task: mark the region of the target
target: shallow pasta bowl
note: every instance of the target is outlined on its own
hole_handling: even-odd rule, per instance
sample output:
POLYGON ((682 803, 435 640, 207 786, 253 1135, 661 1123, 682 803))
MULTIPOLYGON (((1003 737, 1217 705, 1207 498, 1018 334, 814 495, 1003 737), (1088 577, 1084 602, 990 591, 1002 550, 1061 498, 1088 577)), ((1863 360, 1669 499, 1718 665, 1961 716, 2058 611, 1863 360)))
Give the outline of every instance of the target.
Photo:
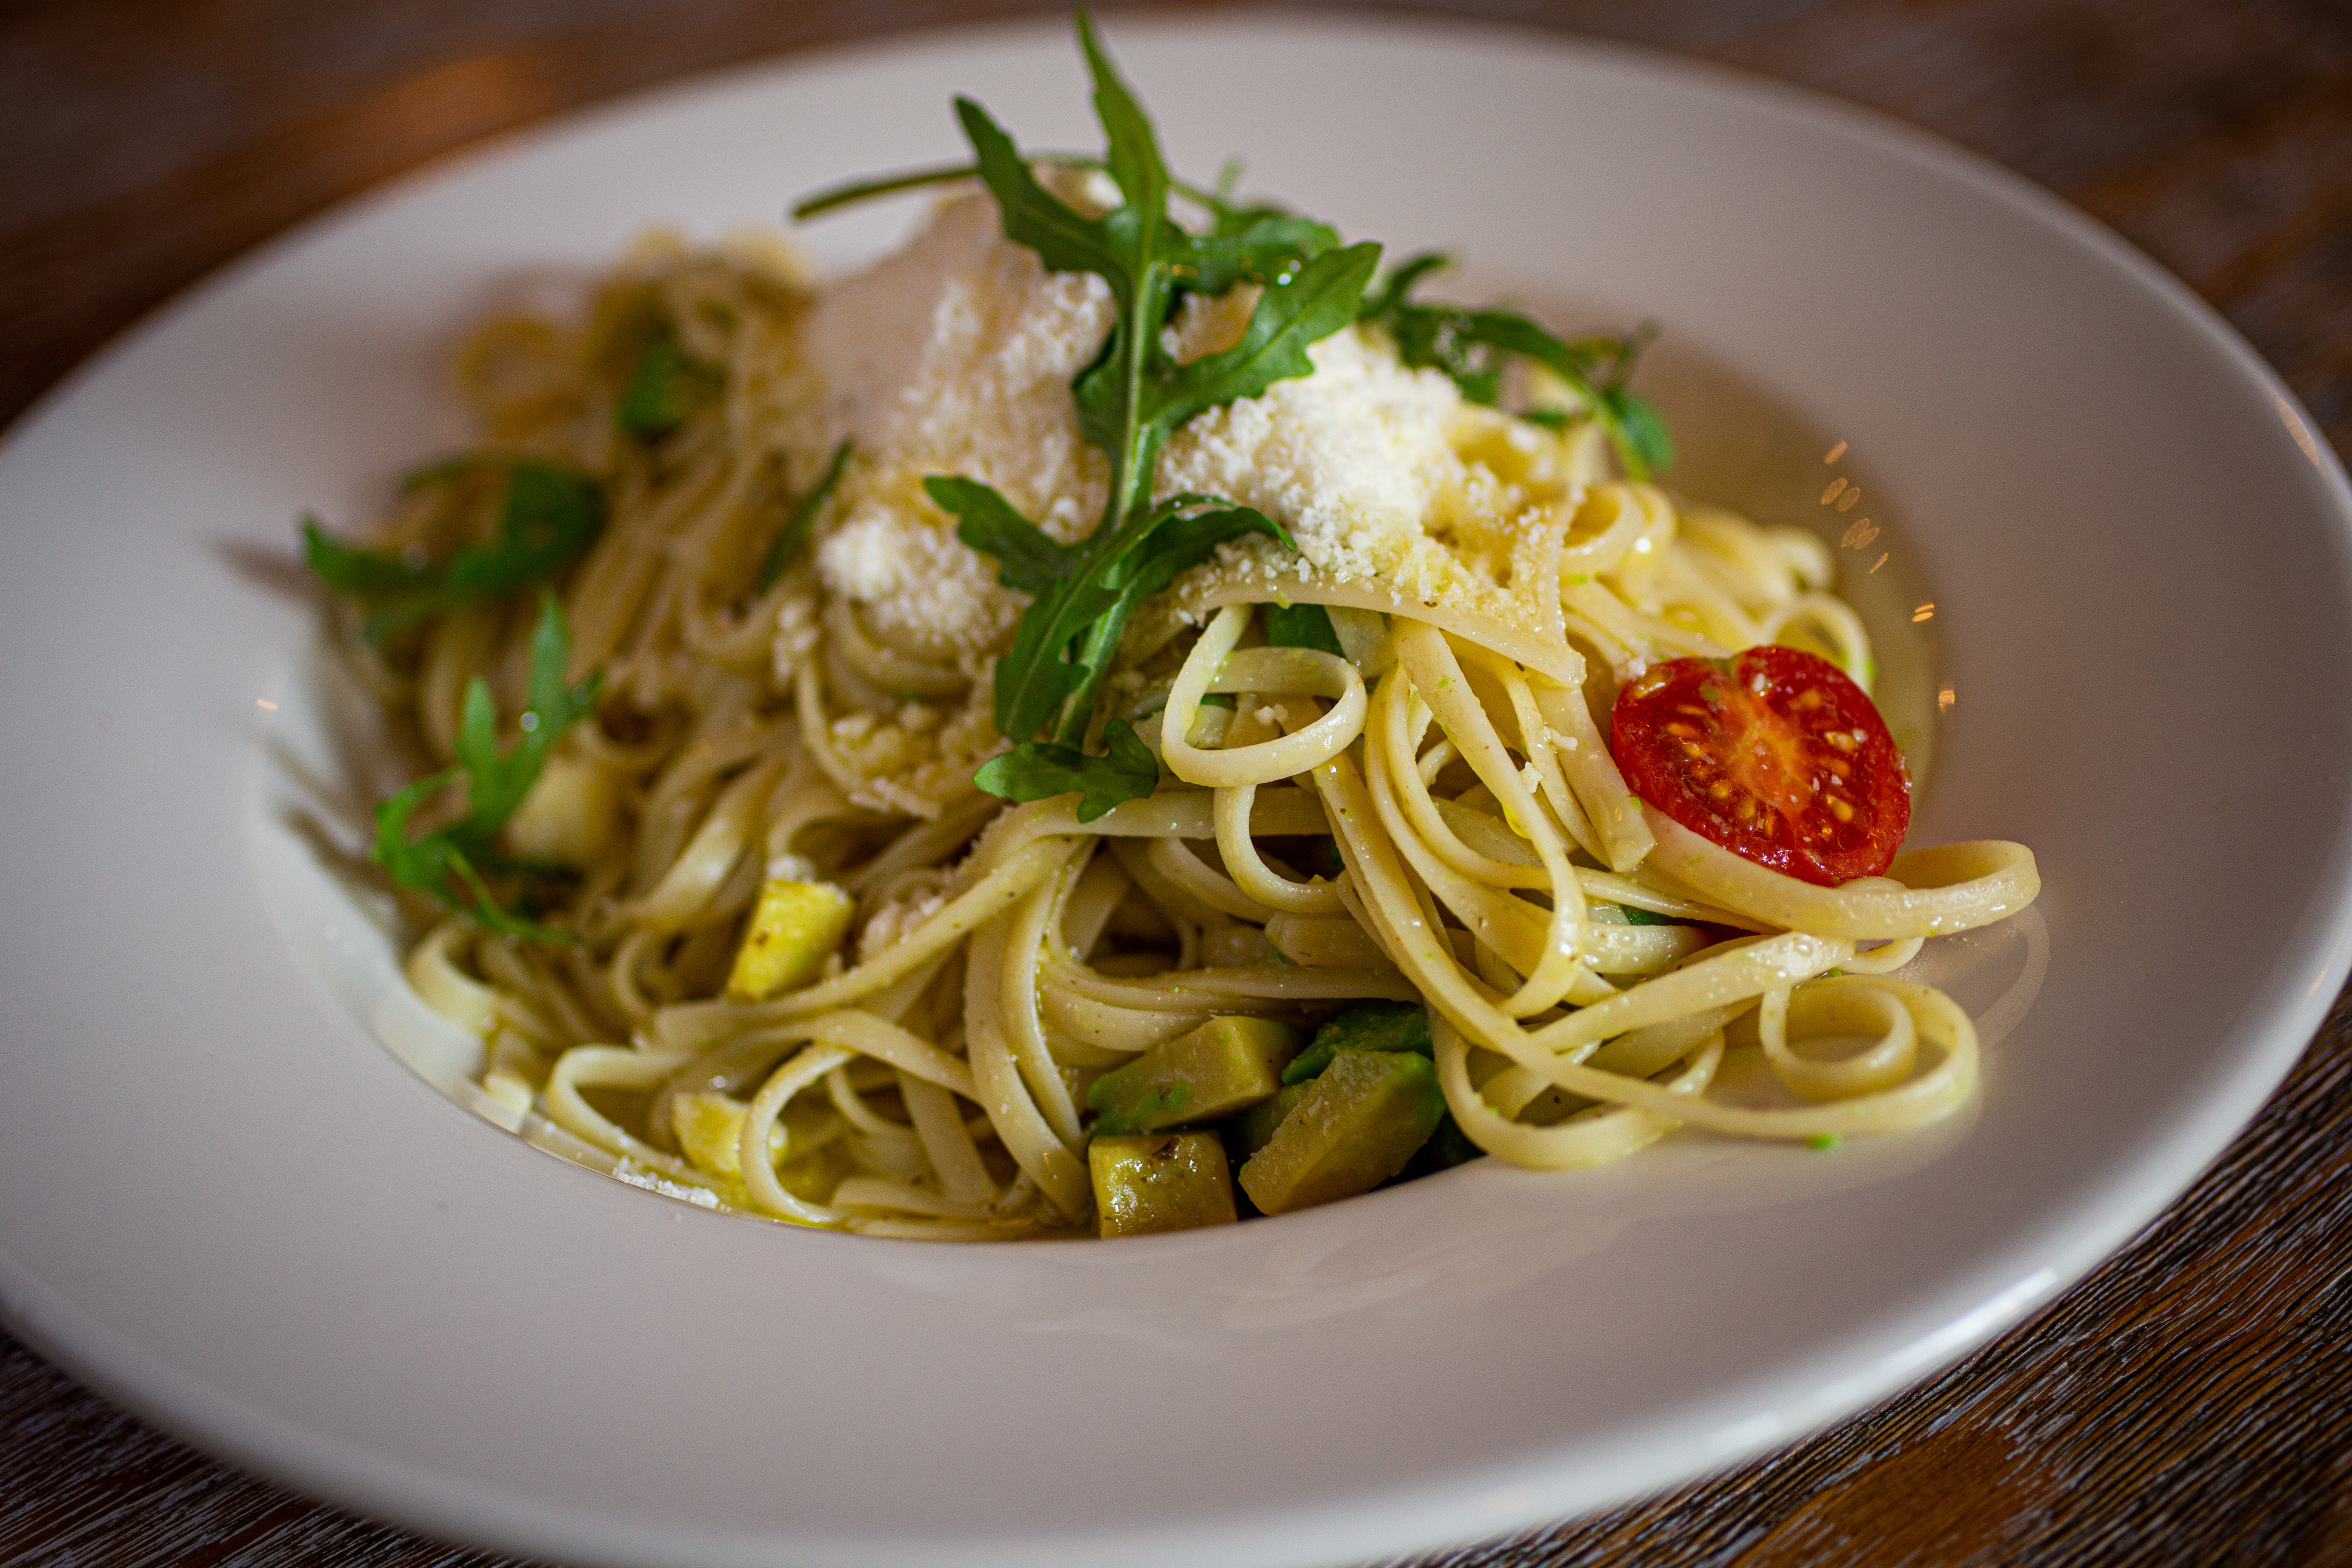
MULTIPOLYGON (((0 649, 8 668, 0 850, 0 1313, 65 1366, 196 1442, 310 1492, 440 1533, 553 1557, 607 1563, 1299 1563, 1401 1551, 1598 1505, 1786 1439, 1951 1360, 2075 1279, 2184 1186, 2260 1104, 2314 1029, 2352 962, 2352 498, 2291 397, 2209 310, 2108 234, 2004 174, 1907 132, 1801 95, 1620 51, 1441 26, 1216 22, 1113 30, 1181 167, 1252 153, 1252 183, 1402 249, 1450 245, 1475 261, 1465 294, 1512 294, 1571 321, 1662 319, 1671 333, 1647 383, 1684 439, 1681 489, 1861 542, 1842 552, 1937 757, 1913 841, 2001 837, 2033 846, 2045 886, 2036 918, 1947 944, 1940 972, 1992 1040, 1979 1100, 1937 1129, 1821 1152, 1679 1136, 1614 1167, 1557 1177, 1480 1164, 1276 1222, 1103 1246, 930 1247, 794 1230, 672 1204, 551 1158, 451 1100, 452 1062, 396 982, 396 943, 304 811, 359 788, 310 596, 288 584, 295 514, 365 517, 406 460, 459 440, 436 359, 461 322, 514 289, 586 272, 650 222, 716 235, 834 178, 950 153, 950 93, 982 98, 1038 145, 1089 144, 1079 67, 1058 25, 824 55, 690 84, 501 144, 303 228, 194 293, 84 371, 15 432, 0 468, 0 649), (1864 491, 1866 512, 1821 503, 1834 479, 1864 491)), ((904 207, 862 210, 809 236, 828 270, 875 254, 908 221, 904 207)))

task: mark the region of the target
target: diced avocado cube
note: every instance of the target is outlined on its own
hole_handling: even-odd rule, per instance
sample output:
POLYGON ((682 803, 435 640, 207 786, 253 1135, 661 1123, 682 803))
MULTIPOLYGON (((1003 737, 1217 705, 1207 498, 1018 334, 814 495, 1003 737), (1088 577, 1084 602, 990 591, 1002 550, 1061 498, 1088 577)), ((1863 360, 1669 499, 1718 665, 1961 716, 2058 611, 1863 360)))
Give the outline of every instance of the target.
POLYGON ((1244 1164, 1239 1178, 1244 1193, 1267 1215, 1286 1213, 1367 1192, 1400 1173, 1433 1131, 1446 1110, 1433 1061, 1412 1052, 1340 1049, 1278 1127, 1271 1140, 1244 1164))
POLYGON ((1244 1162, 1270 1141, 1282 1121, 1309 1089, 1307 1084, 1284 1085, 1271 1099, 1260 1101, 1223 1124, 1229 1157, 1237 1163, 1244 1162))
POLYGON ((1236 1222, 1237 1211, 1224 1148, 1215 1132, 1197 1131, 1096 1138, 1089 1146, 1088 1161, 1101 1237, 1139 1235, 1236 1222))
POLYGON ((1099 1116, 1092 1130, 1098 1136, 1115 1136, 1215 1120, 1271 1098, 1281 1086, 1280 1070, 1301 1045, 1298 1032, 1275 1021, 1244 1016, 1216 1017, 1190 1033, 1144 1051, 1136 1059, 1100 1076, 1089 1088, 1087 1103, 1099 1116))
POLYGON ((1435 1130, 1402 1172, 1399 1179, 1407 1180, 1427 1175, 1484 1156, 1485 1152, 1467 1137, 1449 1111, 1441 1120, 1435 1130))
POLYGON ((856 906, 854 897, 835 885, 817 881, 772 879, 764 883, 750 926, 738 952, 725 992, 730 1001, 756 1002, 809 981, 846 934, 856 906))
POLYGON ((1345 1049, 1370 1051, 1410 1051, 1427 1057, 1434 1055, 1427 1007, 1416 1003, 1374 1000, 1350 1006, 1324 1024, 1305 1049, 1283 1070, 1283 1083, 1295 1084, 1309 1080, 1323 1072, 1336 1052, 1345 1049))

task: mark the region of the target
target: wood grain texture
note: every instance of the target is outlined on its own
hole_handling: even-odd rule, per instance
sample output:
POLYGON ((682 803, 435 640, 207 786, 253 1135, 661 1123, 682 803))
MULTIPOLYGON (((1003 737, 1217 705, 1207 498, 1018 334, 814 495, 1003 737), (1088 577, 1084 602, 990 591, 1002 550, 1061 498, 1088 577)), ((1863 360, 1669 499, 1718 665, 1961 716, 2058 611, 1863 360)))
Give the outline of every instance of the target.
MULTIPOLYGON (((1659 1568, 2178 1563, 2352 1563, 2352 1001, 2344 1000, 2285 1087, 2220 1163, 2125 1252, 2039 1315, 1942 1376, 1814 1438, 1674 1493, 1521 1538, 1423 1561, 1432 1568, 1659 1568)), ((457 146, 631 88, 783 48, 1041 8, 1024 0, 777 3, 755 0, 89 0, 0 4, 0 420, 7 419, 148 308, 290 223, 457 146)), ((1947 135, 2055 190, 2124 233, 2219 307, 2295 388, 2339 453, 2352 451, 2352 5, 2335 0, 1485 0, 1449 11, 1658 46, 1820 88, 1947 135)), ((509 1560, 441 1546, 315 1505, 223 1468, 111 1407, 0 1336, 0 1564, 486 1565, 509 1560)))

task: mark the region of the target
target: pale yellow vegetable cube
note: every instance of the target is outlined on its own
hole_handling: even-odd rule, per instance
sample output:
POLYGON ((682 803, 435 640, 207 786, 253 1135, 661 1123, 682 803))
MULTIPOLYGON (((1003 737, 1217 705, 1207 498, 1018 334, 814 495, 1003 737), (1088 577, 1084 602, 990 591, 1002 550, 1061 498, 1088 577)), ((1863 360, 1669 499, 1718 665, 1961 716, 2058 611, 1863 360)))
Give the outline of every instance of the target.
POLYGON ((619 824, 618 791, 613 774, 597 761, 560 753, 548 758, 538 779, 505 826, 508 842, 514 854, 522 858, 581 868, 591 866, 610 846, 619 824))
POLYGON ((713 1174, 737 1176, 740 1175, 740 1142, 749 1106, 722 1092, 701 1090, 678 1095, 672 1100, 672 1124, 681 1150, 696 1166, 713 1174))
POLYGON ((737 955, 727 986, 728 999, 738 1002, 758 1001, 805 983, 840 944, 848 930, 856 903, 850 894, 830 883, 772 879, 763 886, 749 929, 737 955))

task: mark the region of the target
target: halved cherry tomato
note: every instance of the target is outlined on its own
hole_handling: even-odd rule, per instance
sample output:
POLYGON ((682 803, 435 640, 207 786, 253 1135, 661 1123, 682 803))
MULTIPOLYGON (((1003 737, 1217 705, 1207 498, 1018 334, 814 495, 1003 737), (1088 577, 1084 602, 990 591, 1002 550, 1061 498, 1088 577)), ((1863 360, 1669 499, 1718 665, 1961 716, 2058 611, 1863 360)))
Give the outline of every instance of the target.
POLYGON ((1811 653, 1777 646, 1759 646, 1724 661, 1684 658, 1654 666, 1622 689, 1612 712, 1612 750, 1633 791, 1665 816, 1743 858, 1816 885, 1830 886, 1886 871, 1908 827, 1910 786, 1903 759, 1869 697, 1836 666, 1811 653))

